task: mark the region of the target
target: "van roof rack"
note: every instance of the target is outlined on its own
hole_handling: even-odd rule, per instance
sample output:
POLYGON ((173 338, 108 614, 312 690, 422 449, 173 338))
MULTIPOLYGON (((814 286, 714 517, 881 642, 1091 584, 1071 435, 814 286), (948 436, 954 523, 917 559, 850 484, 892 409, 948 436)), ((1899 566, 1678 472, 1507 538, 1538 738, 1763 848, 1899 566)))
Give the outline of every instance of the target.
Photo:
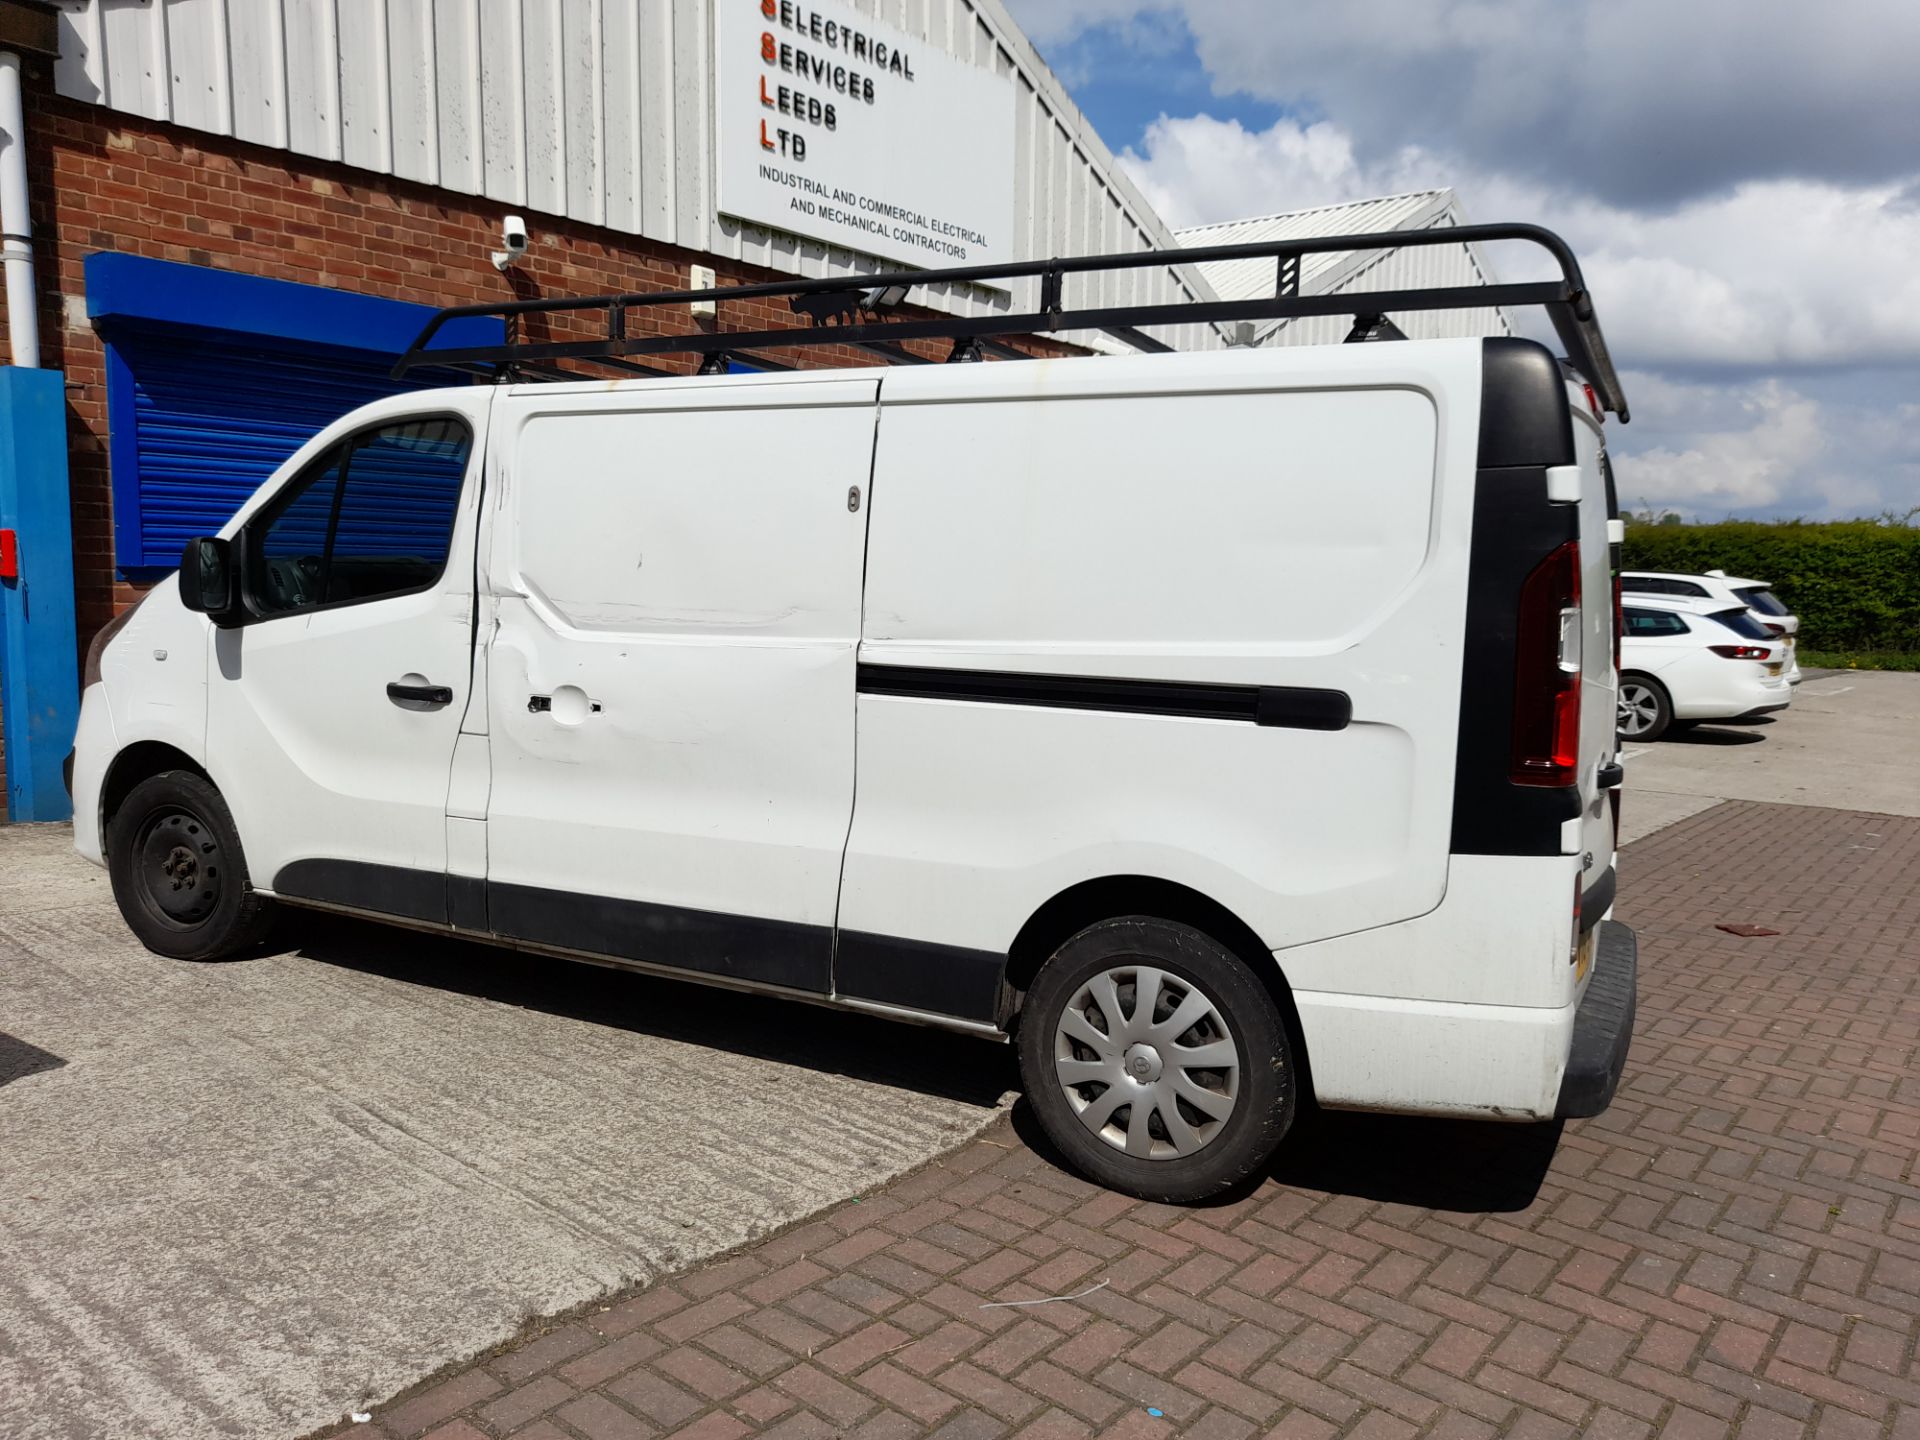
POLYGON ((668 373, 642 363, 647 356, 701 356, 704 370, 724 369, 729 358, 759 368, 791 368, 758 352, 819 345, 854 346, 880 355, 892 363, 929 363, 902 341, 953 341, 949 359, 1031 358, 1003 343, 1003 338, 1101 330, 1144 352, 1172 349, 1141 328, 1336 315, 1360 320, 1352 338, 1382 337, 1394 312, 1537 306, 1545 310, 1573 366, 1592 384, 1604 408, 1627 422, 1628 405, 1576 258, 1557 233, 1529 224, 1489 224, 1052 259, 1017 263, 786 280, 705 289, 507 301, 445 308, 430 319, 392 369, 396 379, 420 367, 455 368, 501 378, 580 379, 555 362, 585 361, 626 374, 657 376, 668 373), (1559 269, 1559 279, 1492 285, 1464 285, 1312 295, 1300 293, 1302 261, 1308 255, 1494 242, 1525 241, 1547 252, 1559 269), (1236 299, 1064 308, 1064 281, 1070 276, 1248 259, 1271 259, 1276 264, 1273 294, 1236 299), (899 315, 898 309, 915 287, 1039 279, 1038 310, 967 316, 899 315), (712 328, 667 334, 627 334, 629 311, 712 303, 712 328), (724 305, 784 298, 802 323, 785 329, 719 330, 724 305), (466 317, 499 317, 507 322, 507 338, 498 345, 433 348, 432 342, 444 324, 466 317), (530 339, 526 316, 604 314, 604 333, 561 339, 530 339))

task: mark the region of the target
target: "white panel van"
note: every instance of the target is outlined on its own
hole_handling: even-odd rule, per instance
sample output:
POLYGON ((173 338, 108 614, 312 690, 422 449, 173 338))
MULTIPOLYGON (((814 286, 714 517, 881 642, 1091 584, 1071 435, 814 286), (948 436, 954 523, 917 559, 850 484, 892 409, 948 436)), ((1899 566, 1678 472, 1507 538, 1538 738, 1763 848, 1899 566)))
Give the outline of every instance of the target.
POLYGON ((1617 1085, 1633 1021, 1635 937, 1614 921, 1617 622, 1609 523, 1616 515, 1592 393, 1537 343, 1497 339, 458 388, 409 394, 359 409, 305 444, 219 535, 192 543, 180 579, 119 618, 90 655, 73 775, 78 851, 108 869, 126 923, 157 953, 208 960, 257 945, 276 906, 310 907, 1012 1040, 1037 1119, 1085 1173, 1135 1195, 1190 1201, 1260 1171, 1301 1104, 1540 1121, 1599 1112, 1617 1085))

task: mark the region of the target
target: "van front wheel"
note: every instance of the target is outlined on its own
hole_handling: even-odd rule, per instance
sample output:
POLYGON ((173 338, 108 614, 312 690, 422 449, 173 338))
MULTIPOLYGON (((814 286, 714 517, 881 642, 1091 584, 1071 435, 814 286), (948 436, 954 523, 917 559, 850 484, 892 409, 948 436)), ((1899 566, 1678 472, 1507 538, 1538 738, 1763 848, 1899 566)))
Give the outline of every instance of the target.
POLYGON ((133 787, 108 823, 109 872, 115 900, 129 928, 148 950, 176 959, 209 960, 224 958, 251 947, 263 937, 271 920, 270 902, 253 892, 237 830, 222 796, 210 782, 193 772, 175 770, 150 777, 133 787))
POLYGON ((1154 1201, 1189 1202, 1212 1196, 1246 1179, 1267 1164, 1291 1123, 1297 1093, 1285 1025, 1270 993, 1236 956, 1202 933, 1183 925, 1141 916, 1103 921, 1072 936, 1042 967, 1021 1010, 1018 1053, 1026 1096, 1048 1137, 1080 1171, 1115 1190, 1154 1201))

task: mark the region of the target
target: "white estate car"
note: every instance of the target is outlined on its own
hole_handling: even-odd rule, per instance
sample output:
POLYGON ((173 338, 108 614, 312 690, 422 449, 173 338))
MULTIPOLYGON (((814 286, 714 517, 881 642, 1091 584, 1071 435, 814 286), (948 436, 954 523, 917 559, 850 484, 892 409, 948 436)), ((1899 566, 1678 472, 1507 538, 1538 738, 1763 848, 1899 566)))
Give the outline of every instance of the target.
POLYGON ((1635 939, 1613 921, 1617 753, 1609 492, 1598 403, 1541 345, 1504 338, 538 383, 427 389, 368 404, 319 433, 92 649, 72 776, 79 852, 107 868, 129 927, 158 953, 205 960, 245 951, 277 906, 309 907, 1016 1041, 1027 1097, 1052 1141, 1090 1176, 1134 1194, 1188 1201, 1237 1183, 1267 1163, 1307 1086, 1324 1106, 1532 1120, 1596 1113, 1612 1099, 1633 1025, 1635 939))
POLYGON ((1771 634, 1785 638, 1786 681, 1795 686, 1803 679, 1797 659, 1798 618, 1777 598, 1768 582, 1730 577, 1718 569, 1695 575, 1664 572, 1623 572, 1620 578, 1623 595, 1713 599, 1746 606, 1771 634))
POLYGON ((1653 741, 1677 723, 1750 718, 1788 708, 1793 691, 1785 676, 1785 641, 1769 633, 1744 604, 1717 599, 1637 594, 1624 599, 1619 698, 1619 732, 1628 740, 1653 741))

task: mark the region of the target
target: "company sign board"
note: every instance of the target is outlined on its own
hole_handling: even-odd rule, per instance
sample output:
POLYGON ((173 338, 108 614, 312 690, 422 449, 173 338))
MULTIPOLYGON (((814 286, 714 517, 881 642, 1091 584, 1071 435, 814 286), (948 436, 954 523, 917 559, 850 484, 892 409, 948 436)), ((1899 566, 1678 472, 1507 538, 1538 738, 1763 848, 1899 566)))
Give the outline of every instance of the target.
POLYGON ((1003 78, 953 58, 929 42, 873 20, 846 3, 799 3, 795 0, 716 0, 718 210, 738 219, 919 268, 1013 262, 1014 95, 1003 78))

